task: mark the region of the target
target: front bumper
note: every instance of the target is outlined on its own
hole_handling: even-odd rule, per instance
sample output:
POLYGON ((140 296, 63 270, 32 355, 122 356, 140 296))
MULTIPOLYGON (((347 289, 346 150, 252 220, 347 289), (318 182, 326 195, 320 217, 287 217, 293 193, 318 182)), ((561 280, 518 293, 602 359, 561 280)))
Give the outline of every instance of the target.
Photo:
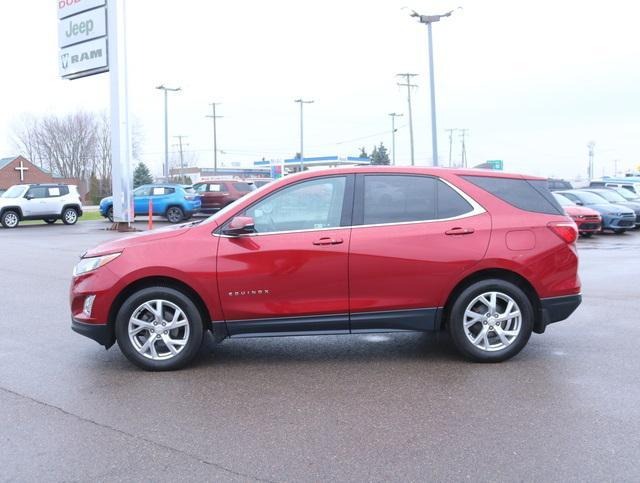
POLYGON ((581 294, 567 296, 544 298, 540 300, 541 304, 541 314, 535 328, 535 333, 543 333, 547 325, 567 319, 578 307, 582 303, 582 298, 581 294))
POLYGON ((105 346, 106 349, 110 348, 115 342, 115 334, 113 328, 106 324, 96 324, 84 323, 72 317, 72 322, 71 327, 74 332, 85 336, 97 342, 101 345, 105 346))
POLYGON ((611 230, 620 229, 625 229, 629 230, 634 228, 636 224, 635 215, 630 215, 626 216, 622 216, 618 217, 610 216, 603 218, 603 229, 613 229, 611 230))

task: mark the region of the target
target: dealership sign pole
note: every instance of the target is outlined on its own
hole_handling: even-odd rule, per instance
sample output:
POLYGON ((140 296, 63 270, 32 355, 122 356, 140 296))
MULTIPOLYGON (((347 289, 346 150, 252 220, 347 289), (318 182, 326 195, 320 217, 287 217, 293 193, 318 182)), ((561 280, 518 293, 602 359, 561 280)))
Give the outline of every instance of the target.
POLYGON ((114 222, 129 224, 133 221, 131 155, 131 134, 128 111, 126 40, 124 0, 56 0, 58 4, 59 66, 61 78, 73 80, 110 71, 112 180, 114 222))

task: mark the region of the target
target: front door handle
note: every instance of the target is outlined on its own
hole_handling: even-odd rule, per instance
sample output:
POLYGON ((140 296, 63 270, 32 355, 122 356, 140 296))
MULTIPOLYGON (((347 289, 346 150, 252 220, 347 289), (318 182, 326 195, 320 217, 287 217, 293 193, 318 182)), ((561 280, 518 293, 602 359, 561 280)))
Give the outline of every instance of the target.
POLYGON ((475 230, 473 228, 469 228, 455 227, 445 232, 446 235, 456 236, 457 235, 464 235, 473 234, 475 230))
POLYGON ((330 237, 323 237, 314 241, 313 240, 313 244, 317 246, 342 244, 343 243, 343 239, 334 239, 330 237))

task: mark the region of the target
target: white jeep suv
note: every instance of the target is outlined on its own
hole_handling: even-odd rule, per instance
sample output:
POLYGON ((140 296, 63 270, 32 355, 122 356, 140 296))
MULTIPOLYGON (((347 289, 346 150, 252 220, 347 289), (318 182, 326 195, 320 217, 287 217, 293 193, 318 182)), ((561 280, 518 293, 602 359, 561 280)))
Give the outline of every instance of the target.
POLYGON ((82 205, 76 186, 60 184, 24 184, 12 186, 0 196, 0 222, 4 228, 15 228, 23 220, 42 220, 49 224, 55 223, 60 218, 64 224, 74 225, 82 214, 82 205))

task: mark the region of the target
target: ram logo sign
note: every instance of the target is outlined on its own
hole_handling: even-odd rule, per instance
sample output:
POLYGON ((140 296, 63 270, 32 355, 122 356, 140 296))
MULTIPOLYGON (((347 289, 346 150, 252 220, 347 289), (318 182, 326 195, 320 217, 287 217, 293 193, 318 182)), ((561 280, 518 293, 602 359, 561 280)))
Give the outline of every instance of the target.
POLYGON ((60 51, 60 64, 59 66, 60 76, 64 78, 72 78, 104 72, 108 71, 108 64, 107 45, 106 38, 103 38, 75 45, 65 48, 60 51))

